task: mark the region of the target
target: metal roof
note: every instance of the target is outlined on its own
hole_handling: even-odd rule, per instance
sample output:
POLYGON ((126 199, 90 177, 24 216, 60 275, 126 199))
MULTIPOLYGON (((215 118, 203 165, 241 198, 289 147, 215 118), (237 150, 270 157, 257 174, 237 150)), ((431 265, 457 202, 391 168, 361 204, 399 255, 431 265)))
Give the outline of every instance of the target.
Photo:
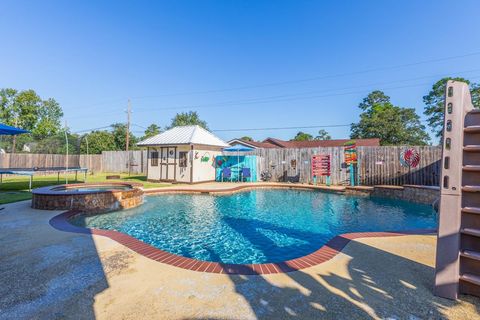
POLYGON ((137 144, 139 146, 150 146, 167 145, 190 144, 199 144, 204 145, 224 147, 230 146, 225 142, 208 131, 201 127, 197 125, 191 126, 181 126, 175 127, 157 135, 146 139, 142 141, 137 144))

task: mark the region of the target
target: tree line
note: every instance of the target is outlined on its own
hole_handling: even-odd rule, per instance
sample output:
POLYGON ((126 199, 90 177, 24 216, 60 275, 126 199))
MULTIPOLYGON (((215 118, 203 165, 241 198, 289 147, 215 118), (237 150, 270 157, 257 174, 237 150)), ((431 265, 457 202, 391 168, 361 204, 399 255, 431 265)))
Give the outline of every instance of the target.
MULTIPOLYGON (((0 89, 0 122, 9 125, 29 130, 31 134, 12 137, 1 137, 0 147, 9 152, 65 153, 66 149, 65 136, 69 140, 69 153, 85 153, 96 154, 106 151, 125 150, 127 126, 123 123, 115 123, 110 126, 110 130, 98 130, 83 134, 73 133, 60 123, 64 113, 59 103, 53 98, 42 99, 34 90, 19 91, 11 88, 0 89)), ((425 145, 430 142, 430 138, 426 131, 426 127, 414 109, 395 105, 385 93, 379 90, 375 90, 370 93, 357 105, 360 110, 359 121, 351 124, 350 138, 354 139, 365 138, 380 138, 382 145, 425 145)), ((428 94, 423 97, 424 107, 424 113, 427 125, 431 128, 437 138, 441 139, 443 124, 444 92, 447 81, 451 79, 468 83, 472 94, 472 102, 476 108, 480 108, 480 83, 471 83, 468 79, 447 77, 435 82, 428 94)), ((196 111, 177 113, 169 125, 163 128, 154 123, 145 128, 143 135, 137 136, 130 132, 130 150, 135 150, 138 142, 175 126, 188 125, 198 125, 208 130, 207 122, 200 118, 196 111)), ((318 140, 329 140, 332 136, 325 130, 321 128, 316 135, 300 131, 291 140, 299 141, 318 140)), ((240 139, 254 141, 251 137, 245 136, 240 139)))
MULTIPOLYGON (((367 95, 358 106, 361 111, 358 122, 351 124, 351 131, 350 138, 354 139, 365 138, 380 138, 381 145, 426 145, 431 142, 430 138, 426 131, 426 127, 423 123, 414 108, 403 107, 393 104, 389 96, 379 90, 375 90, 367 95)), ((437 141, 441 141, 443 129, 444 97, 445 87, 448 80, 453 80, 465 82, 470 85, 470 89, 472 97, 472 103, 476 108, 480 108, 480 83, 472 83, 466 79, 457 77, 455 78, 447 77, 435 82, 428 94, 423 97, 424 107, 424 113, 428 125, 434 133, 437 141)), ((307 133, 299 132, 292 140, 299 141, 319 139, 307 133)), ((320 136, 329 136, 323 129, 319 131, 320 136)))

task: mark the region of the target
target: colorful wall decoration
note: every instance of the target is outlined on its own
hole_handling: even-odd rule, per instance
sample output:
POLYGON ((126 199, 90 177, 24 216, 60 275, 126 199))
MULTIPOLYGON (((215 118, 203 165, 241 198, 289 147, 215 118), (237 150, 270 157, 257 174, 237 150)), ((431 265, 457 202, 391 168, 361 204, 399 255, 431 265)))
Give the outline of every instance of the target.
POLYGON ((330 155, 313 155, 312 158, 311 164, 312 176, 330 176, 330 155))
POLYGON ((418 151, 416 149, 412 148, 407 148, 400 153, 400 163, 403 167, 414 168, 418 166, 420 162, 420 155, 418 151))
POLYGON ((345 163, 348 165, 357 163, 357 152, 356 145, 355 141, 350 141, 344 144, 344 149, 345 163))
POLYGON ((314 184, 317 184, 317 177, 322 176, 326 176, 326 183, 328 187, 330 184, 331 166, 331 162, 330 155, 314 155, 313 157, 312 155, 311 165, 311 169, 314 182, 314 184))
POLYGON ((210 160, 210 156, 209 152, 205 152, 202 156, 200 160, 202 161, 200 162, 208 162, 210 160))

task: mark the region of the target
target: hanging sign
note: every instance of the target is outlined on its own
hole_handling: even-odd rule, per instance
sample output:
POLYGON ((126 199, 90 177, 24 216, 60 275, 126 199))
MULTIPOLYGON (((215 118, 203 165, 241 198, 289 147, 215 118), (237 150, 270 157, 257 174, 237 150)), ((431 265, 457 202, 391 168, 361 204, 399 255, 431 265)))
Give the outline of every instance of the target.
POLYGON ((330 155, 314 155, 311 162, 312 176, 330 176, 331 172, 330 171, 330 155))
POLYGON ((420 155, 418 151, 416 149, 412 148, 407 148, 400 153, 400 164, 404 167, 414 168, 417 167, 420 161, 420 155))
POLYGON ((344 151, 345 163, 348 165, 357 163, 357 152, 356 145, 355 141, 351 141, 344 144, 344 151))

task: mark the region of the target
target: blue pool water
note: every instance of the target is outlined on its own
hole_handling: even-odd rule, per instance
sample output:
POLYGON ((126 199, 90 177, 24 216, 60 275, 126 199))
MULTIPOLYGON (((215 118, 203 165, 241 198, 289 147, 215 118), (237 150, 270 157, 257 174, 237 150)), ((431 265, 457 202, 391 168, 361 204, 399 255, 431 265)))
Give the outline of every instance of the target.
POLYGON ((151 196, 146 198, 146 203, 134 209, 119 211, 93 216, 78 216, 72 220, 72 224, 94 228, 116 230, 125 233, 163 250, 176 254, 202 260, 229 263, 262 263, 283 261, 306 255, 318 249, 336 235, 351 232, 378 231, 394 231, 431 228, 436 228, 437 222, 436 214, 430 206, 389 199, 350 196, 312 191, 279 189, 281 190, 257 190, 225 196, 199 195, 171 195, 151 196))

